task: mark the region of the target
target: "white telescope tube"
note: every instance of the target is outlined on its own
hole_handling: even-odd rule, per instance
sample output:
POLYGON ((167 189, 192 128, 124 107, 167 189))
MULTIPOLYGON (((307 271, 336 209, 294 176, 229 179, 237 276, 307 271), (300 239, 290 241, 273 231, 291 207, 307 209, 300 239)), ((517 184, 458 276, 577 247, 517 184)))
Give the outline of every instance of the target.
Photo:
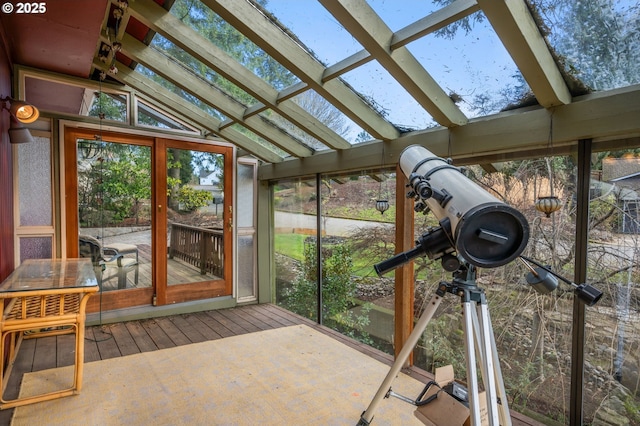
POLYGON ((527 220, 522 213, 501 201, 462 174, 458 169, 421 146, 415 145, 408 147, 401 153, 399 163, 402 170, 419 199, 423 201, 445 229, 450 226, 450 235, 453 245, 459 256, 477 267, 490 268, 502 266, 517 258, 525 248, 529 237, 529 228, 527 220))

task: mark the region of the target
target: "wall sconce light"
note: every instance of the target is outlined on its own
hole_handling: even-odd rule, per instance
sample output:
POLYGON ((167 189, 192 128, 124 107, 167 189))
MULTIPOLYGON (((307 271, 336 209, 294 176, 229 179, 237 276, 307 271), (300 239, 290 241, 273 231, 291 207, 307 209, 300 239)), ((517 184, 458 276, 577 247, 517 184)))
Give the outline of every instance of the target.
POLYGON ((15 144, 32 142, 33 138, 27 128, 23 126, 23 123, 33 123, 39 118, 39 110, 34 106, 23 101, 18 101, 8 97, 0 98, 2 105, 0 109, 6 109, 10 115, 10 127, 8 132, 10 140, 10 143, 15 144))
POLYGON ((17 144, 33 142, 34 140, 29 130, 20 122, 12 115, 10 117, 10 127, 8 132, 9 138, 11 144, 17 144))

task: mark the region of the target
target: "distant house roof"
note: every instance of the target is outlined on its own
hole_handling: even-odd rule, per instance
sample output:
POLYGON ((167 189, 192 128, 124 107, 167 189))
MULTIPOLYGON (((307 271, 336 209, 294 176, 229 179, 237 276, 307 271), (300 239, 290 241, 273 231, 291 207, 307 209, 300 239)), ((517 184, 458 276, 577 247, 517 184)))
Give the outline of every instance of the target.
POLYGON ((640 170, 639 172, 633 173, 629 175, 623 176, 613 179, 609 180, 609 182, 617 182, 636 177, 640 177, 640 170))
POLYGON ((640 157, 623 157, 621 158, 605 158, 602 163, 602 181, 611 182, 636 176, 640 173, 640 157))

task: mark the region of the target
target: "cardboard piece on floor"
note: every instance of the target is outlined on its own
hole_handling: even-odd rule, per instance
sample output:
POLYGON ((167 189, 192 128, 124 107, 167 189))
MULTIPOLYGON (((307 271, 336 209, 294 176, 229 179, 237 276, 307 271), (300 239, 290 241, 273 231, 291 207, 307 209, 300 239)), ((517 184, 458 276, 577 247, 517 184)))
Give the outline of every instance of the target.
MULTIPOLYGON (((418 419, 428 426, 469 426, 471 422, 469 409, 462 403, 447 393, 436 386, 432 386, 425 395, 423 399, 425 399, 439 391, 437 397, 426 405, 418 406, 414 413, 418 419)), ((436 368, 435 376, 435 380, 441 388, 454 381, 454 371, 452 365, 447 365, 446 367, 436 368)), ((484 391, 479 393, 479 398, 481 422, 481 426, 488 426, 488 416, 487 405, 484 391)))

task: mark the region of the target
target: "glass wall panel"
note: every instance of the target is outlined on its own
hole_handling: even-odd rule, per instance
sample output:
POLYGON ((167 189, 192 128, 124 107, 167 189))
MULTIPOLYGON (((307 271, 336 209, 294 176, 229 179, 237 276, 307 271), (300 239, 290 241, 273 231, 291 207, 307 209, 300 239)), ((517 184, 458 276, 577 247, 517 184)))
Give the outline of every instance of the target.
POLYGON ((640 157, 635 153, 638 149, 619 152, 604 152, 594 155, 590 196, 590 234, 588 254, 588 283, 603 291, 603 297, 595 306, 586 310, 585 392, 584 416, 587 422, 599 423, 640 424, 640 290, 640 218, 638 207, 640 200, 640 157))
POLYGON ((78 174, 78 206, 80 255, 84 257, 92 257, 96 265, 96 271, 101 279, 103 291, 148 287, 152 286, 151 227, 151 147, 81 139, 77 141, 78 174), (101 271, 98 266, 100 261, 105 265, 101 271))
POLYGON ((322 176, 320 189, 321 213, 320 219, 321 239, 320 261, 318 258, 317 234, 318 222, 315 180, 282 181, 274 186, 275 203, 276 291, 277 303, 304 316, 318 320, 318 286, 322 281, 322 323, 347 335, 393 354, 394 277, 379 278, 373 268, 374 264, 393 255, 394 247, 395 173, 380 170, 349 175, 322 176), (377 202, 385 199, 388 203, 384 213, 376 209, 377 202), (321 278, 318 273, 319 265, 322 271, 321 278))
POLYGON ((254 187, 255 183, 255 165, 238 163, 237 176, 237 215, 238 227, 245 228, 254 228, 255 224, 255 191, 254 187))
POLYGON ((278 182, 273 188, 274 196, 275 236, 274 234, 276 278, 275 299, 277 304, 310 319, 318 320, 317 309, 318 304, 317 275, 317 194, 315 178, 309 179, 298 179, 278 182))
POLYGON ((15 234, 18 238, 14 255, 14 261, 18 264, 27 259, 34 259, 51 258, 56 256, 54 242, 55 229, 54 224, 54 197, 52 173, 52 153, 51 142, 48 137, 36 136, 31 143, 15 145, 15 169, 14 192, 16 209, 15 214, 15 234))
POLYGON ((167 280, 168 285, 174 285, 216 280, 224 277, 224 181, 225 177, 224 162, 224 155, 201 151, 170 148, 167 151, 167 179, 169 190, 167 205, 169 206, 168 225, 168 243, 167 280))
POLYGON ((237 269, 238 273, 238 299, 243 301, 256 298, 255 255, 255 234, 256 206, 255 185, 256 163, 246 163, 237 162, 237 213, 236 215, 238 226, 237 230, 238 234, 238 265, 237 269))
POLYGON ((91 100, 91 107, 86 115, 96 117, 104 117, 105 120, 111 120, 121 122, 126 122, 128 119, 128 95, 121 93, 113 93, 102 91, 94 94, 91 100))
POLYGON ((377 170, 350 175, 323 176, 321 189, 322 201, 322 273, 323 324, 344 334, 391 354, 393 352, 395 284, 392 273, 380 279, 372 266, 393 255, 395 208, 395 172, 377 170), (383 204, 387 209, 376 210, 383 204), (389 204, 378 203, 384 200, 389 204))
POLYGON ((243 236, 238 236, 238 247, 237 251, 238 255, 238 298, 239 300, 251 298, 251 299, 255 298, 255 259, 254 255, 255 251, 254 239, 254 235, 245 235, 243 236))
MULTIPOLYGON (((532 262, 515 260, 501 267, 477 268, 471 283, 485 294, 510 408, 547 424, 569 422, 572 364, 573 310, 576 296, 574 283, 576 250, 577 165, 574 156, 557 156, 501 164, 500 171, 487 172, 480 166, 467 166, 464 171, 469 180, 479 183, 479 189, 514 207, 526 217, 531 235, 522 256, 532 262), (539 290, 529 276, 537 263, 549 268, 562 278, 554 288, 539 290), (550 205, 559 207, 556 211, 544 211, 550 205)), ((371 266, 394 255, 395 177, 390 173, 362 173, 350 176, 323 176, 321 180, 321 262, 317 261, 316 235, 309 236, 316 228, 316 196, 314 180, 282 181, 275 185, 277 303, 313 319, 317 319, 318 264, 322 265, 322 323, 392 354, 394 294, 393 272, 379 278, 371 266), (376 199, 391 199, 391 208, 382 215, 375 210, 376 199)), ((605 293, 595 306, 586 306, 586 329, 584 379, 584 423, 604 422, 606 418, 617 418, 621 424, 638 424, 640 341, 638 329, 640 244, 639 232, 640 159, 627 153, 593 154, 591 185, 587 283, 605 293)), ((457 379, 468 382, 461 297, 454 291, 447 293, 414 351, 414 364, 428 371, 451 363, 457 379)), ((454 282, 454 276, 439 259, 414 258, 416 270, 414 316, 418 319, 442 282, 454 282)), ((440 225, 433 212, 415 215, 415 239, 428 234, 440 225)))
POLYGON ((52 226, 52 189, 51 156, 50 142, 48 138, 36 137, 32 143, 17 145, 19 162, 18 173, 19 212, 19 226, 52 226))
POLYGON ((179 120, 170 116, 154 107, 144 102, 137 100, 136 104, 137 108, 137 124, 144 126, 155 127, 164 129, 179 130, 185 131, 193 133, 198 133, 197 130, 183 123, 179 120))

